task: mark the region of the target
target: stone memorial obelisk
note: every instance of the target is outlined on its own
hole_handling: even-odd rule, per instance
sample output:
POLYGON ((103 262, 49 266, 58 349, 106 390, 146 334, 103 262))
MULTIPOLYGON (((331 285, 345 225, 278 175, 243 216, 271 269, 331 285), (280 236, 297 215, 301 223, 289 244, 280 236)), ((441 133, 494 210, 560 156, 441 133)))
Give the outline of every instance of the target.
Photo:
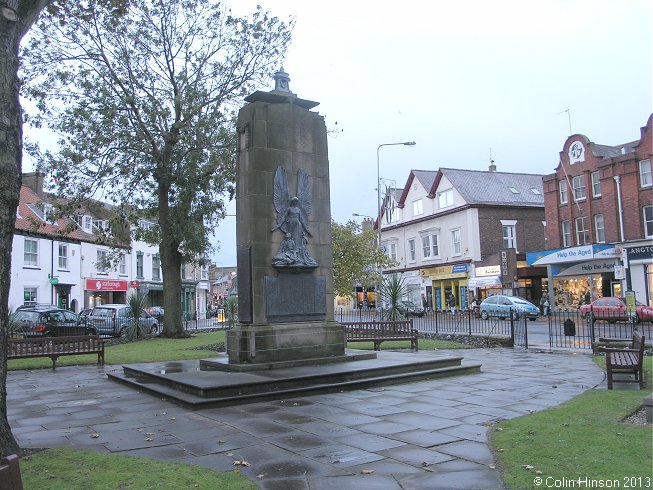
POLYGON ((299 98, 290 91, 288 74, 282 69, 275 74, 275 90, 268 92, 257 91, 246 98, 247 104, 240 110, 237 124, 238 137, 236 208, 237 225, 238 324, 226 334, 229 364, 285 364, 295 361, 313 359, 317 362, 344 356, 344 335, 342 326, 334 321, 329 170, 326 129, 323 117, 310 110, 319 103, 299 98))

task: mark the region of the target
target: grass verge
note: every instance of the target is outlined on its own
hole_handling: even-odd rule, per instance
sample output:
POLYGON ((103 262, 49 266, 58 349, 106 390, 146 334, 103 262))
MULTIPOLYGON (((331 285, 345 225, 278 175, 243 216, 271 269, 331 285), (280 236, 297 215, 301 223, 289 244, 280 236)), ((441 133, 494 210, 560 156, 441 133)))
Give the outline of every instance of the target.
POLYGON ((144 458, 91 452, 59 447, 46 450, 21 459, 20 465, 24 488, 44 490, 65 489, 69 490, 86 489, 116 489, 125 490, 168 489, 172 490, 185 489, 249 490, 259 488, 256 484, 240 474, 237 470, 228 472, 217 472, 198 466, 144 458))
MULTIPOLYGON (((647 382, 645 390, 590 390, 562 405, 548 410, 497 424, 491 432, 491 443, 506 484, 509 489, 531 489, 553 487, 575 479, 576 488, 581 488, 576 479, 583 478, 610 483, 613 488, 647 488, 646 483, 653 488, 653 471, 651 465, 653 458, 653 428, 649 425, 634 425, 623 422, 624 418, 638 411, 644 398, 649 394, 653 380, 653 357, 646 357, 644 369, 647 382), (643 480, 626 480, 632 476, 643 480), (536 482, 538 477, 542 479, 539 487, 536 482)), ((606 359, 597 356, 594 361, 604 368, 606 359)), ((588 485, 582 488, 595 488, 588 485)))

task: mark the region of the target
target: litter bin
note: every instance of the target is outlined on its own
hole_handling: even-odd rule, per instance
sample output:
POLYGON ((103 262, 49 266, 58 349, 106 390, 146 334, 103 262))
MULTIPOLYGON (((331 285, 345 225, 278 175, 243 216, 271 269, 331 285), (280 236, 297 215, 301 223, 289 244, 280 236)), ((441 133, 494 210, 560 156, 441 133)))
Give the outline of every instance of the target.
POLYGON ((564 321, 563 327, 564 325, 564 335, 567 336, 575 336, 576 334, 576 326, 574 321, 569 318, 564 321))

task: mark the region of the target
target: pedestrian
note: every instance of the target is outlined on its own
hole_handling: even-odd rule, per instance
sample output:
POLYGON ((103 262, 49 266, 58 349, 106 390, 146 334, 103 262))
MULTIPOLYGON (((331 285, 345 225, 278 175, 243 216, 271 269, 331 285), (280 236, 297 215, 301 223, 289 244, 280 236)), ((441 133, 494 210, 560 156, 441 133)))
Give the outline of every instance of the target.
POLYGON ((541 297, 539 304, 540 310, 541 315, 543 316, 545 315, 544 306, 544 305, 547 300, 546 294, 543 294, 541 297))
POLYGON ((447 301, 447 307, 448 305, 450 309, 452 314, 456 314, 456 299, 454 295, 452 294, 451 293, 447 301))
POLYGON ((585 304, 590 304, 591 302, 591 295, 589 290, 587 291, 586 292, 584 298, 585 304))
POLYGON ((550 307, 548 299, 545 299, 544 306, 544 315, 545 317, 549 315, 549 307, 550 307))

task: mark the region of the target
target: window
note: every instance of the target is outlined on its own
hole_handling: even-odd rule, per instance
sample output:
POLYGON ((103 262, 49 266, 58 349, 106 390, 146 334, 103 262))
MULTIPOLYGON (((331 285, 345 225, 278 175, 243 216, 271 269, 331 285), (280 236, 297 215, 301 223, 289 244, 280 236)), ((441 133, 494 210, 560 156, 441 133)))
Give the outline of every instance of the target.
POLYGON ((423 214, 423 204, 421 199, 418 200, 414 201, 413 202, 413 215, 415 216, 423 214))
POLYGON ((388 257, 396 262, 397 258, 397 244, 395 243, 391 243, 389 244, 388 245, 388 257))
POLYGON ((531 192, 536 195, 540 195, 542 194, 540 190, 536 188, 530 188, 531 192))
POLYGON ((646 206, 643 208, 644 228, 644 233, 647 238, 653 238, 653 205, 651 206, 646 206))
POLYGON ((136 274, 137 278, 143 278, 144 276, 144 260, 143 253, 141 252, 137 252, 136 261, 136 274))
POLYGON ((67 263, 67 244, 61 244, 61 242, 58 246, 58 265, 59 269, 66 269, 68 268, 67 263))
POLYGON ((152 279, 155 280, 161 280, 161 264, 160 257, 158 254, 154 254, 152 258, 152 279))
POLYGON ((120 257, 119 268, 119 274, 124 275, 128 274, 127 273, 126 259, 126 255, 121 253, 120 257))
POLYGON ((409 261, 413 262, 416 261, 416 244, 414 239, 410 239, 409 241, 408 239, 408 253, 409 261))
POLYGON ((602 214, 598 214, 594 216, 594 222, 596 242, 599 243, 605 243, 604 219, 602 214))
POLYGON ((99 273, 107 273, 108 269, 107 252, 106 250, 97 250, 96 271, 99 273))
POLYGON ((208 274, 208 269, 206 265, 202 265, 201 268, 201 279, 203 280, 207 280, 209 279, 208 274))
POLYGON ((566 181, 560 181, 559 186, 560 203, 562 204, 566 204, 568 202, 567 183, 566 181))
POLYGON ((571 244, 571 236, 570 223, 568 220, 564 220, 561 224, 562 229, 563 247, 569 247, 571 244))
POLYGON ((38 267, 38 241, 36 240, 26 238, 24 241, 24 266, 33 267, 38 267))
POLYGON ((509 190, 514 194, 519 194, 519 191, 514 187, 509 187, 509 190))
POLYGON ((596 171, 591 174, 592 188, 593 197, 601 197, 601 193, 600 172, 596 171))
POLYGON ((515 224, 511 225, 503 225, 503 249, 516 249, 516 239, 515 224))
POLYGON ((579 217, 575 219, 576 239, 577 245, 583 245, 591 243, 590 238, 589 231, 587 227, 587 217, 579 217))
POLYGON ((453 190, 449 189, 438 194, 438 198, 439 208, 443 208, 454 205, 453 204, 453 190))
POLYGON ((86 231, 91 232, 92 228, 92 218, 89 216, 84 216, 83 219, 83 229, 86 231))
POLYGON ((422 236, 422 254, 424 259, 431 258, 435 258, 439 256, 439 236, 436 234, 428 234, 422 236))
POLYGON ((586 197, 586 192, 585 179, 584 175, 573 176, 572 182, 574 197, 575 201, 584 200, 586 197))
POLYGON ((25 287, 24 290, 24 301, 25 303, 30 302, 36 303, 37 301, 37 288, 35 287, 25 287))
POLYGON ((651 164, 651 160, 650 159, 646 160, 639 161, 640 183, 640 187, 649 187, 653 186, 652 169, 651 164))
POLYGON ((462 253, 462 249, 460 229, 454 229, 456 230, 451 230, 452 252, 453 255, 461 255, 462 253))

